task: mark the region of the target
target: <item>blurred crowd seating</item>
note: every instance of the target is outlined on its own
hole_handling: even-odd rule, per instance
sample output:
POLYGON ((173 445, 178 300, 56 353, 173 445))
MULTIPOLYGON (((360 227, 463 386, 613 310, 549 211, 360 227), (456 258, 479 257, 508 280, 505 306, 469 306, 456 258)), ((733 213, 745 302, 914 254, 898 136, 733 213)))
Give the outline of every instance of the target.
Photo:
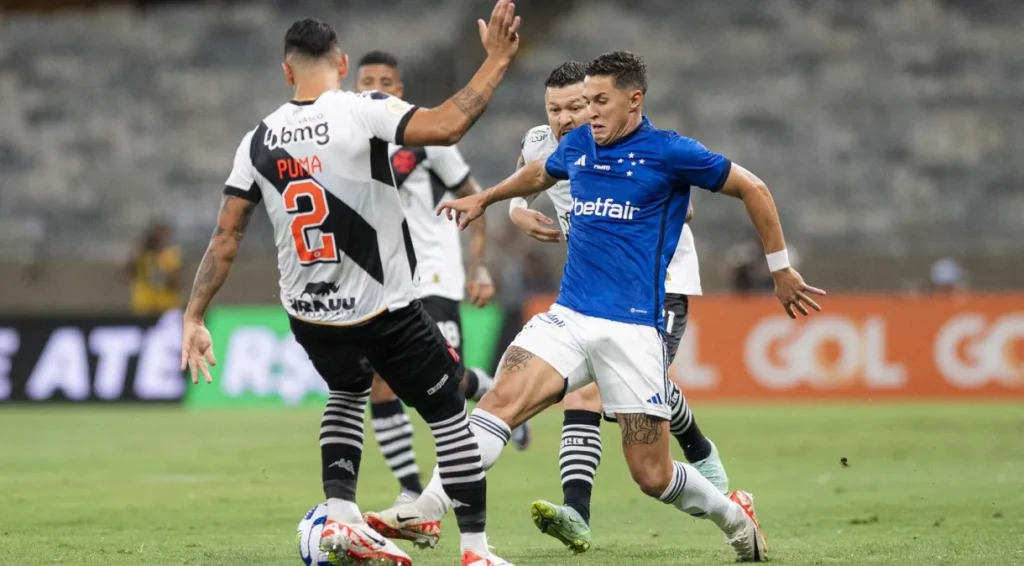
MULTIPOLYGON (((681 130, 757 172, 777 194, 788 236, 811 259, 817 249, 870 256, 977 252, 999 254, 1024 242, 1024 159, 1024 3, 1013 0, 965 2, 950 0, 767 0, 759 2, 590 1, 559 17, 546 35, 528 38, 516 66, 485 117, 461 147, 483 182, 495 182, 512 169, 523 132, 544 120, 540 86, 549 70, 567 58, 586 60, 603 51, 624 48, 645 56, 651 74, 647 111, 657 125, 681 130)), ((337 25, 344 47, 355 56, 375 47, 391 50, 412 66, 448 65, 429 56, 465 31, 485 3, 475 1, 357 0, 337 4, 283 1, 164 8, 141 12, 124 9, 0 20, 0 254, 120 258, 140 228, 158 215, 175 225, 185 249, 196 252, 205 245, 234 149, 242 134, 289 96, 278 67, 283 29, 295 18, 315 14, 337 25)), ((695 223, 704 250, 724 249, 749 233, 741 206, 701 195, 695 223)), ((249 238, 246 247, 269 252, 273 242, 263 236, 249 238)), ((478 46, 464 55, 470 63, 480 60, 478 46)), ((253 231, 267 231, 266 222, 257 222, 253 231)))

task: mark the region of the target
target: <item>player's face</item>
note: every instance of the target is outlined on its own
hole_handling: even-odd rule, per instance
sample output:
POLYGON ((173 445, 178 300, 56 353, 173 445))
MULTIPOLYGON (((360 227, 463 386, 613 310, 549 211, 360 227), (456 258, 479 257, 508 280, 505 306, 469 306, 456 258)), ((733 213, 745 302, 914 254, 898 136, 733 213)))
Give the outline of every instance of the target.
POLYGON ((356 81, 356 86, 355 91, 360 92, 377 90, 402 99, 404 93, 404 89, 397 70, 387 65, 379 64, 374 65, 366 65, 359 68, 356 81))
POLYGON ((583 82, 563 87, 547 87, 545 94, 545 104, 550 127, 559 141, 567 133, 578 126, 586 124, 589 118, 586 103, 583 97, 583 82))
POLYGON ((588 104, 590 123, 594 140, 600 145, 605 145, 616 140, 626 133, 629 126, 631 114, 639 111, 644 95, 638 90, 621 90, 615 87, 613 76, 586 76, 583 85, 583 94, 588 104))

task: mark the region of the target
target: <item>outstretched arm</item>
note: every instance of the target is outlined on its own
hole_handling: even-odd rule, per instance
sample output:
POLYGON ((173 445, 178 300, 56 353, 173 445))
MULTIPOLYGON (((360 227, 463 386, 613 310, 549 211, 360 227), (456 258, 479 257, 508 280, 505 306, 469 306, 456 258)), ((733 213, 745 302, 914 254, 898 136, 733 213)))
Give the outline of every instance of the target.
POLYGON ((825 295, 825 291, 810 286, 805 283, 799 273, 790 267, 780 220, 773 198, 767 186, 754 174, 734 162, 727 177, 721 188, 722 193, 742 200, 749 216, 761 239, 770 269, 775 280, 776 293, 790 318, 796 318, 793 308, 804 315, 809 314, 804 304, 819 312, 821 307, 808 295, 825 295))
POLYGON ((464 229, 474 220, 483 215, 485 209, 493 203, 517 197, 523 197, 544 191, 554 185, 558 181, 547 173, 544 161, 538 160, 528 164, 494 187, 475 195, 453 201, 444 202, 438 207, 437 215, 445 212, 448 218, 458 221, 460 229, 464 229), (455 216, 451 215, 454 210, 455 216))
POLYGON ((419 110, 412 114, 404 131, 404 145, 416 146, 451 145, 456 144, 482 115, 506 72, 519 46, 518 30, 521 19, 515 13, 513 0, 499 0, 494 7, 489 23, 478 21, 482 43, 489 55, 467 86, 437 107, 419 110))

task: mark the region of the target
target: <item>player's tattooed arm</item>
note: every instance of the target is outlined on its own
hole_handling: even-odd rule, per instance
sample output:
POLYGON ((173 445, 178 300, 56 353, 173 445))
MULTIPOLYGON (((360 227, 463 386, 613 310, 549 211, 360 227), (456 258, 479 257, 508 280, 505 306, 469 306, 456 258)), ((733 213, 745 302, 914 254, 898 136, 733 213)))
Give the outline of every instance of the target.
POLYGON ((658 442, 662 434, 662 425, 665 421, 656 418, 646 414, 623 414, 621 413, 617 415, 621 430, 623 444, 628 446, 637 445, 652 445, 658 442))
POLYGON ((410 117, 403 139, 406 146, 451 145, 456 144, 482 115, 504 76, 519 46, 518 29, 521 21, 515 14, 515 4, 510 0, 498 0, 489 22, 479 21, 481 39, 488 56, 466 87, 436 108, 418 111, 410 117))
POLYGON ((256 203, 238 197, 226 195, 223 198, 216 226, 211 240, 199 266, 184 316, 196 320, 202 320, 213 298, 223 284, 237 255, 241 242, 250 222, 256 203))

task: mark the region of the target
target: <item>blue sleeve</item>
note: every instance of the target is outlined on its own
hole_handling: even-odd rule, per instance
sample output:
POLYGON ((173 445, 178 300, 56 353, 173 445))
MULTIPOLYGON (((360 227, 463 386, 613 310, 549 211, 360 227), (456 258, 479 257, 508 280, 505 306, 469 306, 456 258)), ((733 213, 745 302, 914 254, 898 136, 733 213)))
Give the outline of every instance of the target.
POLYGON ((695 186, 712 191, 717 191, 721 189, 727 178, 731 169, 732 162, 720 154, 710 151, 698 141, 682 136, 678 136, 669 142, 669 160, 668 165, 674 178, 683 184, 690 186, 695 186))
POLYGON ((566 149, 574 131, 574 130, 563 136, 555 151, 548 157, 545 167, 548 175, 553 178, 563 180, 569 179, 565 155, 566 149))

